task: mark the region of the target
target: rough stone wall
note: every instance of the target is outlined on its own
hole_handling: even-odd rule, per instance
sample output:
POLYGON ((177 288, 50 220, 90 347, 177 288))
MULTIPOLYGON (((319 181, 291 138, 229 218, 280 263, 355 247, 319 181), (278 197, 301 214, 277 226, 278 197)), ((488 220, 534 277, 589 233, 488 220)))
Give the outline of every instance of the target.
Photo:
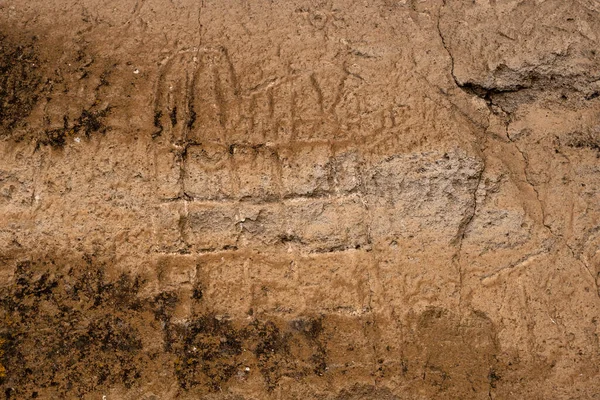
POLYGON ((0 380, 5 398, 180 399, 592 399, 600 397, 600 4, 594 0, 387 0, 379 1, 45 0, 4 0, 0 6, 0 380))

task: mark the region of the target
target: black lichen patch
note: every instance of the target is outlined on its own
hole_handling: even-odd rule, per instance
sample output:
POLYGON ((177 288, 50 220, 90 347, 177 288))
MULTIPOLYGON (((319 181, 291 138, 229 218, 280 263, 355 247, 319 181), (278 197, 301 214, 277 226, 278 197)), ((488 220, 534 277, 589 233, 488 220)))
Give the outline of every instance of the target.
POLYGON ((66 142, 66 138, 69 128, 69 124, 67 116, 63 116, 63 126, 62 128, 47 130, 44 132, 45 138, 41 141, 46 144, 50 145, 54 147, 63 147, 66 142))
POLYGON ((270 390, 274 389, 277 383, 282 376, 288 376, 294 373, 295 369, 293 363, 290 364, 289 356, 291 352, 290 345, 291 333, 287 332, 283 332, 272 322, 269 321, 265 323, 256 322, 253 327, 254 334, 257 336, 258 342, 254 349, 254 353, 257 359, 260 370, 263 376, 268 389, 270 390))
POLYGON ((158 364, 175 378, 181 390, 201 394, 224 390, 233 382, 245 379, 250 372, 261 374, 266 390, 273 390, 283 377, 302 379, 309 376, 321 376, 327 373, 326 331, 324 318, 305 317, 290 321, 257 317, 250 321, 232 321, 211 312, 209 301, 198 284, 188 290, 147 293, 152 284, 130 274, 108 275, 109 267, 89 255, 77 260, 57 260, 51 258, 17 263, 11 283, 0 290, 0 344, 0 384, 16 398, 30 398, 35 393, 43 398, 74 398, 104 391, 115 386, 128 389, 152 380, 158 364), (181 319, 181 307, 192 310, 186 319, 181 319))
POLYGON ((220 390, 225 383, 235 374, 240 365, 239 356, 242 352, 242 343, 244 336, 243 332, 236 330, 230 322, 221 320, 212 315, 204 315, 184 327, 180 327, 178 336, 182 337, 183 341, 174 349, 177 356, 175 364, 175 372, 180 385, 185 390, 199 385, 212 391, 220 390))
POLYGON ((31 38, 22 43, 16 43, 6 35, 0 33, 0 138, 8 136, 12 130, 18 126, 24 119, 28 117, 38 99, 42 79, 38 69, 40 64, 35 49, 35 39, 31 38))
POLYGON ((104 119, 110 112, 112 108, 108 107, 100 110, 83 110, 79 117, 71 124, 67 116, 63 116, 63 127, 56 129, 46 130, 37 143, 57 147, 63 147, 66 143, 68 137, 79 135, 84 135, 88 138, 94 133, 99 133, 104 134, 108 129, 104 123, 104 119))
POLYGON ((171 319, 176 306, 180 300, 176 293, 172 292, 162 292, 155 296, 152 302, 152 310, 154 314, 155 320, 160 322, 163 332, 162 332, 164 340, 164 351, 171 352, 174 335, 177 333, 173 331, 173 324, 171 323, 171 319))
MULTIPOLYGON (((112 281, 105 277, 105 271, 103 267, 94 265, 91 261, 86 260, 88 264, 87 268, 78 275, 72 282, 72 284, 66 283, 65 292, 74 300, 87 304, 91 310, 104 307, 115 307, 123 311, 139 311, 143 306, 141 301, 137 296, 142 283, 140 277, 132 277, 126 274, 121 274, 118 279, 112 281)), ((68 276, 73 276, 78 272, 71 268, 68 272, 68 276)))
POLYGON ((586 96, 585 99, 589 101, 590 100, 596 99, 596 98, 600 97, 600 92, 598 91, 596 91, 586 96))
POLYGON ((252 364, 252 371, 256 366, 262 377, 266 388, 269 392, 276 387, 281 378, 286 377, 297 379, 312 375, 322 376, 327 370, 325 343, 322 333, 322 320, 309 318, 295 321, 291 324, 278 321, 256 319, 243 326, 235 326, 232 322, 218 318, 212 314, 205 314, 193 319, 187 324, 168 327, 170 336, 167 340, 172 343, 171 350, 176 356, 175 371, 180 387, 184 390, 196 390, 202 392, 223 391, 234 377, 246 376, 245 367, 252 364))
POLYGON ((196 284, 193 290, 192 297, 193 300, 200 301, 203 299, 204 294, 204 290, 201 284, 196 284))
POLYGON ((152 137, 155 138, 161 135, 164 128, 163 128, 161 120, 162 116, 162 111, 158 110, 154 112, 154 115, 153 124, 156 129, 153 133, 152 137))
POLYGON ((280 328, 272 321, 261 322, 256 320, 249 329, 249 337, 257 342, 254 348, 254 354, 268 390, 273 390, 282 377, 290 377, 298 379, 312 374, 322 376, 327 370, 325 341, 322 335, 323 327, 321 318, 303 318, 295 320, 284 329, 280 328))
POLYGON ((588 148, 587 149, 595 150, 600 157, 600 130, 597 129, 586 132, 574 132, 569 135, 563 140, 568 147, 582 149, 588 148))
POLYGON ((83 110, 81 115, 75 122, 73 129, 74 132, 80 132, 84 133, 88 138, 91 134, 96 132, 105 133, 107 129, 105 125, 102 123, 102 119, 106 117, 110 111, 110 108, 106 108, 106 109, 94 111, 87 110, 83 110))
POLYGON ((177 107, 173 107, 173 108, 169 114, 169 115, 172 127, 173 126, 177 125, 177 107))
POLYGON ((114 280, 106 279, 102 265, 96 265, 88 260, 70 268, 58 265, 54 262, 21 262, 17 264, 13 284, 4 290, 0 299, 0 313, 4 324, 0 332, 4 344, 3 365, 6 372, 1 384, 17 398, 26 398, 40 392, 61 397, 78 397, 104 386, 122 385, 127 388, 133 386, 141 376, 144 358, 141 334, 138 329, 142 305, 138 299, 140 280, 125 274, 114 280))

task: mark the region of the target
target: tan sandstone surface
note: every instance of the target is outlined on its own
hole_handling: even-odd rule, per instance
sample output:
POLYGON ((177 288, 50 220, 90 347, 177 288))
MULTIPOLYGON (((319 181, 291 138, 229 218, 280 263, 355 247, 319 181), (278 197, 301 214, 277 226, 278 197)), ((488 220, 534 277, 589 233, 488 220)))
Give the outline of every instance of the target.
POLYGON ((4 398, 159 399, 600 399, 600 3, 595 0, 383 0, 379 1, 47 0, 0 0, 0 382, 4 398))

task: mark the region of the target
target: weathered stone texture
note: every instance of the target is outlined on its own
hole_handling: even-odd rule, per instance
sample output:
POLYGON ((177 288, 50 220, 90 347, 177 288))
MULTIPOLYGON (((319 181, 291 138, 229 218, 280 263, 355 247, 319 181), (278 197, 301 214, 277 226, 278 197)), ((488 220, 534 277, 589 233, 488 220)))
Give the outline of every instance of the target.
POLYGON ((593 399, 600 396, 600 95, 600 6, 593 0, 272 1, 152 0, 7 0, 0 3, 0 384, 6 398, 164 399, 593 399))

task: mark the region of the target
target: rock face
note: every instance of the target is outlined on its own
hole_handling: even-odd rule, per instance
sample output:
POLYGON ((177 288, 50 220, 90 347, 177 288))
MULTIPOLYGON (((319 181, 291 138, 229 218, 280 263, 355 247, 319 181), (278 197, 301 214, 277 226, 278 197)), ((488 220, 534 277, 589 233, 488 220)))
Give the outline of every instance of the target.
POLYGON ((600 7, 596 0, 431 0, 333 1, 93 0, 7 0, 0 4, 0 380, 6 398, 167 399, 590 399, 600 396, 600 7))

